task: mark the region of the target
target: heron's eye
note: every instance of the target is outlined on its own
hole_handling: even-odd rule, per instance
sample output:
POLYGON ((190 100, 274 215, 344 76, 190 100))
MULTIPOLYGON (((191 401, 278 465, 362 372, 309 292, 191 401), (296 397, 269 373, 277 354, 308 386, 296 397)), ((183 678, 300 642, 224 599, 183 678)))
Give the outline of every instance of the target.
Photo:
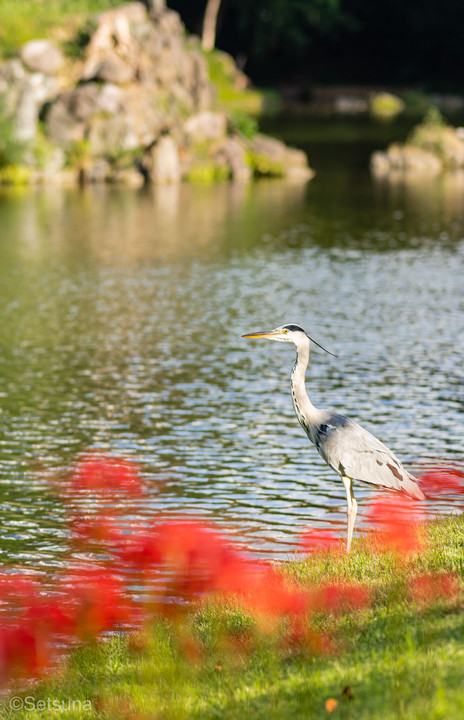
POLYGON ((283 329, 283 332, 287 334, 289 332, 288 329, 283 329))

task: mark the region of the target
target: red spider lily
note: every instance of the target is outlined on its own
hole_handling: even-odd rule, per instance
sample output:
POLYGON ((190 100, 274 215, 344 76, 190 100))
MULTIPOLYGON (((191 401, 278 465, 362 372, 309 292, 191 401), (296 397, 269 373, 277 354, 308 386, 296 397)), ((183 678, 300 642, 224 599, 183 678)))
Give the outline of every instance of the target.
POLYGON ((142 531, 138 530, 127 536, 122 536, 119 542, 117 553, 119 561, 126 567, 143 572, 147 570, 160 565, 162 558, 159 539, 155 531, 151 532, 142 531))
POLYGON ((444 494, 460 494, 464 493, 464 473, 457 470, 438 470, 425 473, 419 480, 420 487, 426 495, 433 496, 444 494))
POLYGON ((331 613, 338 614, 352 610, 360 610, 368 606, 371 601, 371 596, 368 590, 360 584, 343 582, 337 583, 335 582, 322 585, 315 591, 314 595, 313 604, 314 610, 331 613))
POLYGON ((456 577, 449 573, 428 573, 411 579, 409 583, 409 589, 412 597, 419 606, 425 607, 441 600, 450 601, 455 601, 459 598, 460 590, 456 577))
POLYGON ((323 553, 332 550, 341 550, 340 538, 336 537, 330 530, 325 528, 317 529, 308 528, 301 536, 301 546, 304 552, 309 553, 323 553))
POLYGON ((264 618, 278 620, 285 618, 296 620, 306 614, 309 608, 309 597, 307 592, 297 587, 293 586, 274 570, 270 567, 261 567, 257 566, 254 572, 249 572, 247 582, 241 593, 242 597, 252 612, 264 618))
POLYGON ((54 597, 56 598, 38 597, 25 608, 21 618, 22 621, 28 623, 30 627, 34 627, 35 631, 49 636, 53 634, 66 635, 70 635, 73 631, 75 627, 75 619, 73 609, 70 605, 62 602, 62 598, 54 597))
POLYGON ((167 567, 173 567, 176 581, 184 595, 191 595, 215 589, 219 579, 222 575, 222 568, 229 555, 230 551, 226 542, 218 533, 212 530, 207 526, 198 522, 182 521, 164 522, 158 529, 158 546, 161 560, 167 567))
POLYGON ((100 569, 88 566, 71 569, 61 581, 61 606, 65 614, 73 618, 73 633, 81 639, 93 638, 105 631, 129 624, 135 620, 135 614, 123 585, 119 578, 106 569, 100 569))
POLYGON ((408 498, 400 496, 378 496, 370 505, 368 513, 368 522, 377 529, 376 538, 384 550, 396 552, 400 556, 419 552, 425 548, 425 539, 423 529, 424 512, 418 505, 408 498))
POLYGON ((51 647, 46 636, 37 630, 29 623, 23 622, 19 624, 7 625, 0 628, 0 681, 4 682, 13 678, 37 676, 43 672, 49 665, 51 654, 51 647))
POLYGON ((111 458, 91 455, 82 459, 74 471, 72 478, 72 491, 88 491, 107 494, 123 494, 135 496, 140 496, 143 490, 138 469, 136 465, 122 458, 111 458))

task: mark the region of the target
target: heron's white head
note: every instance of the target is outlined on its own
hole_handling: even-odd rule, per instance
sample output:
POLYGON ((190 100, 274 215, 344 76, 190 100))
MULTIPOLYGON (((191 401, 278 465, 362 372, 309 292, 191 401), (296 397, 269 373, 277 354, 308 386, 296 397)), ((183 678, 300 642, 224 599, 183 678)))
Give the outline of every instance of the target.
POLYGON ((251 339, 267 339, 282 342, 292 343, 298 348, 308 346, 310 340, 316 345, 329 354, 332 355, 334 354, 324 348, 310 337, 301 327, 295 324, 286 324, 269 331, 262 331, 246 334, 241 337, 251 339))

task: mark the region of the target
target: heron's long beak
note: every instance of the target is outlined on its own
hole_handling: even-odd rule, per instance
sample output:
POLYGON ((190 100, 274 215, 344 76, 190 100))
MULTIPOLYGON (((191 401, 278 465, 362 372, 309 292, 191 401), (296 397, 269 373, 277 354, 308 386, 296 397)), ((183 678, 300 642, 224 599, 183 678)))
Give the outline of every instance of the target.
POLYGON ((250 339, 257 338, 268 338, 272 339, 275 336, 279 334, 277 331, 273 330, 271 331, 261 331, 242 335, 242 338, 250 339))

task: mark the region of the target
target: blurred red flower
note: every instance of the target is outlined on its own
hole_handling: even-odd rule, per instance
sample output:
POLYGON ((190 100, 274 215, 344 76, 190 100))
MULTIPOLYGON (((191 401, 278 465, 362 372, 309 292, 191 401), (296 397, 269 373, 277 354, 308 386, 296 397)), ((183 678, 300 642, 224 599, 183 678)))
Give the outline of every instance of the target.
POLYGON ((0 681, 4 683, 13 678, 36 676, 40 674, 48 667, 50 659, 50 644, 46 636, 39 632, 28 623, 23 622, 19 624, 4 625, 0 627, 0 681))
POLYGON ((379 541, 380 547, 387 551, 393 551, 400 555, 419 553, 425 546, 425 537, 423 529, 423 522, 425 518, 423 509, 416 503, 405 496, 382 495, 377 497, 369 506, 367 517, 369 524, 376 529, 375 539, 379 541))
POLYGON ((118 577, 105 568, 100 569, 92 566, 81 566, 68 570, 65 576, 61 578, 58 588, 60 595, 60 605, 64 614, 73 618, 73 632, 80 639, 88 639, 93 638, 105 631, 130 624, 135 621, 136 614, 125 587, 118 577))
POLYGON ((349 611, 360 610, 368 606, 371 601, 371 595, 369 591, 359 583, 339 582, 325 583, 318 588, 314 592, 313 606, 315 610, 325 612, 337 614, 349 611))
POLYGON ((450 601, 455 601, 459 598, 460 592, 459 584, 456 577, 449 573, 428 573, 412 578, 409 583, 409 589, 412 597, 417 604, 423 607, 427 606, 441 600, 450 601))
POLYGON ((143 489, 138 468, 135 464, 123 458, 109 457, 91 455, 81 459, 72 475, 71 490, 76 491, 88 491, 109 494, 117 494, 121 493, 134 496, 139 496, 143 489))
POLYGON ((439 470, 429 471, 419 478, 419 484, 424 493, 429 496, 434 496, 442 494, 460 494, 464 493, 464 473, 460 471, 451 469, 439 470))

